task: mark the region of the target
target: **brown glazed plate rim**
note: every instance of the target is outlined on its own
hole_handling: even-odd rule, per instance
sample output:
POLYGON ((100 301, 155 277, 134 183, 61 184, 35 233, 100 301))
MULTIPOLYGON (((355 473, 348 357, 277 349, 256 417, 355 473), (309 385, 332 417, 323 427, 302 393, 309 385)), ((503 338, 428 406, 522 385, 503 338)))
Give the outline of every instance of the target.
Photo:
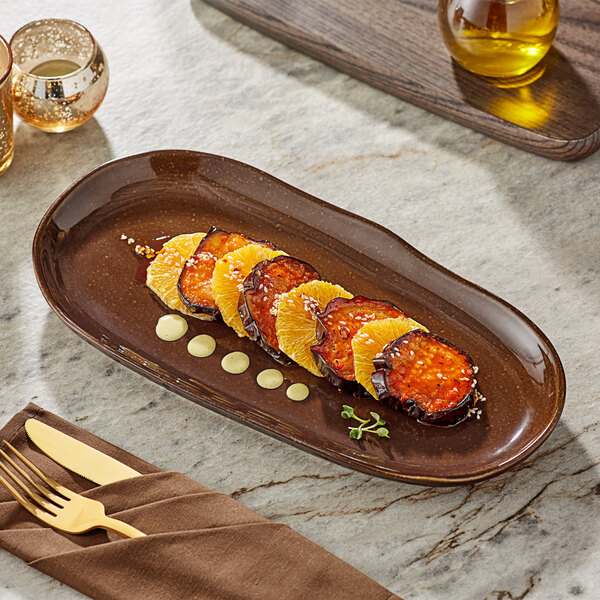
MULTIPOLYGON (((33 240, 33 265, 38 284, 49 305, 65 324, 92 345, 121 363, 179 394, 213 410, 242 422, 260 431, 334 462, 375 476, 424 485, 454 485, 478 482, 502 473, 525 459, 544 442, 556 426, 564 406, 566 385, 564 371, 558 354, 543 332, 520 311, 502 299, 455 274, 428 258, 385 227, 314 197, 258 169, 237 161, 216 155, 185 150, 157 150, 110 161, 94 169, 79 179, 58 197, 40 221, 33 240), (215 382, 215 389, 210 389, 210 385, 195 385, 193 378, 189 381, 165 367, 156 365, 161 359, 157 356, 146 360, 142 351, 123 352, 103 335, 90 331, 94 326, 84 322, 72 303, 73 291, 56 285, 56 276, 62 265, 63 271, 58 275, 66 275, 64 253, 69 251, 69 238, 78 227, 69 227, 62 231, 62 247, 56 243, 56 215, 62 211, 75 209, 75 213, 83 215, 78 223, 87 223, 98 211, 87 213, 81 207, 90 193, 103 197, 98 206, 110 205, 118 190, 144 183, 150 164, 160 166, 156 173, 156 181, 164 179, 161 169, 168 173, 166 184, 177 186, 178 176, 187 181, 201 175, 203 190, 196 190, 198 202, 207 200, 203 196, 207 183, 211 191, 227 194, 229 189, 222 179, 242 173, 242 178, 230 184, 235 191, 234 200, 225 199, 224 204, 237 203, 239 198, 256 208, 263 201, 256 199, 256 190, 265 192, 266 197, 275 190, 275 196, 290 197, 304 205, 281 216, 282 222, 298 223, 300 227, 326 227, 338 219, 343 219, 357 230, 361 228, 370 235, 377 234, 394 246, 394 253, 415 264, 428 273, 427 277, 439 277, 448 290, 454 288, 470 297, 475 296, 505 312, 514 329, 515 321, 525 334, 535 340, 543 354, 547 379, 551 386, 547 400, 541 399, 550 406, 528 406, 526 410, 543 413, 542 419, 534 424, 535 430, 503 454, 495 447, 485 448, 485 439, 481 442, 486 454, 452 473, 446 473, 447 467, 452 467, 452 453, 445 453, 443 446, 446 433, 434 431, 430 435, 423 432, 440 429, 419 425, 417 430, 408 417, 400 414, 398 427, 413 427, 419 436, 431 435, 432 439, 442 435, 438 469, 433 459, 421 468, 418 462, 407 467, 402 461, 402 457, 386 460, 384 445, 380 459, 374 460, 367 444, 357 449, 355 440, 339 438, 329 442, 322 422, 314 427, 321 428, 315 435, 303 435, 294 422, 293 411, 289 412, 290 422, 276 418, 272 422, 267 409, 248 410, 235 401, 227 398, 227 386, 215 382), (254 197, 239 194, 249 186, 253 189, 254 197), (304 221, 298 218, 298 211, 305 216, 304 221), (190 169, 190 164, 195 165, 197 173, 190 169), (324 434, 324 443, 317 434, 324 434), (99 181, 104 187, 97 186, 99 181)), ((456 333, 464 328, 460 310, 457 317, 443 310, 445 299, 430 293, 425 280, 416 283, 409 278, 416 272, 407 267, 407 273, 393 272, 392 258, 379 258, 385 262, 369 264, 379 266, 395 281, 396 276, 418 290, 423 289, 425 298, 433 298, 431 316, 448 325, 450 332, 454 331, 452 323, 456 321, 456 333), (434 305, 439 299, 442 309, 434 305)), ((354 249, 342 240, 346 233, 328 231, 324 235, 340 248, 344 258, 361 258, 367 253, 365 247, 354 249)), ((275 367, 285 370, 269 358, 257 344, 251 349, 243 348, 251 355, 251 361, 268 362, 263 368, 275 367)), ((132 197, 121 204, 103 223, 131 208, 138 199, 134 190, 132 197)), ((532 400, 526 396, 541 385, 525 373, 524 382, 532 388, 519 401, 526 404, 532 400)), ((135 293, 149 297, 153 294, 141 285, 135 293)), ((324 395, 318 388, 317 393, 329 403, 337 392, 331 387, 331 399, 324 395)), ((343 402, 359 407, 361 401, 350 397, 343 402)), ((525 428, 518 421, 509 425, 514 431, 525 428)), ((487 389, 482 389, 489 401, 484 408, 484 417, 491 399, 487 389)), ((453 429, 457 438, 462 435, 461 424, 453 429)), ((467 425, 478 435, 477 428, 479 423, 467 425)), ((311 263, 309 257, 296 253, 297 257, 311 263)), ((313 401, 312 416, 320 410, 313 401)), ((169 232, 169 236, 183 233, 184 229, 169 232)), ((153 318, 147 325, 153 332, 155 323, 153 318)), ((504 361, 503 350, 493 351, 504 361)), ((326 422, 333 423, 331 415, 325 415, 326 422)), ((162 306, 162 314, 173 312, 162 306)), ((492 414, 489 419, 504 419, 492 414)), ((471 318, 466 310, 463 318, 471 318)), ((429 321, 421 321, 431 329, 429 321)), ((270 200, 276 207, 279 200, 270 200)), ((309 249, 311 241, 303 242, 309 249)), ((373 281, 381 275, 372 274, 373 281)), ((312 263, 319 272, 320 265, 312 263)), ((188 318, 188 322, 196 322, 194 318, 188 318)), ((286 208, 282 199, 280 208, 286 208)), ((305 404, 289 402, 295 406, 305 404)), ((231 339, 237 336, 231 331, 231 339)), ((85 295, 80 301, 85 304, 85 295)), ((508 402, 509 398, 497 402, 508 402)), ((389 419, 382 406, 384 416, 389 419)), ((413 309, 418 311, 418 304, 413 309)), ((513 433, 510 429, 506 435, 513 433)))

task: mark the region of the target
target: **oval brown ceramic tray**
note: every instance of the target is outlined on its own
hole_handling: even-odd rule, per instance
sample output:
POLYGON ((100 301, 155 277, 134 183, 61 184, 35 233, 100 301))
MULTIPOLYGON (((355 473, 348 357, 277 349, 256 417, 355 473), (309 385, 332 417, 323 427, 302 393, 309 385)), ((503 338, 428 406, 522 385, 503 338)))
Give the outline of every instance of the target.
POLYGON ((54 203, 38 226, 33 245, 34 268, 41 289, 51 307, 68 326, 93 345, 120 362, 196 402, 332 461, 370 474, 419 484, 452 485, 482 480, 506 470, 533 452, 549 435, 563 410, 565 388, 564 375, 557 353, 542 332, 514 307, 431 261, 385 228, 328 204, 247 165, 222 157, 188 151, 156 151, 107 163, 81 178, 54 203), (389 300, 403 308, 406 313, 469 353, 479 367, 480 390, 487 398, 480 421, 474 418, 448 429, 424 426, 374 400, 356 400, 296 366, 280 367, 287 380, 280 389, 269 391, 259 388, 254 379, 260 370, 276 366, 268 355, 247 339, 241 339, 221 322, 206 323, 189 317, 189 332, 180 341, 168 343, 155 337, 155 321, 168 311, 145 286, 139 260, 120 237, 123 233, 139 242, 159 245, 154 239, 186 232, 206 231, 211 224, 272 241, 287 252, 313 264, 325 279, 338 283, 353 293, 389 300), (375 409, 388 421, 392 439, 351 440, 340 412, 343 403, 354 405, 359 415, 375 409), (209 358, 199 359, 187 354, 187 340, 203 331, 217 338, 217 351, 209 358), (229 375, 220 368, 221 357, 231 350, 243 350, 251 356, 251 366, 243 375, 229 375), (287 400, 285 389, 294 380, 310 385, 310 399, 297 403, 287 400))

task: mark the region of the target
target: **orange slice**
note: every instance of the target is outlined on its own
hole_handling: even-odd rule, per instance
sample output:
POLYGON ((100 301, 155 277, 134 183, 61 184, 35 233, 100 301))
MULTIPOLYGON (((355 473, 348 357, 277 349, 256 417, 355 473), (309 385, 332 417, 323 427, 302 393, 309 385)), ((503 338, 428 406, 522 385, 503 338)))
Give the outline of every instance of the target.
POLYGON ((146 285, 154 292, 167 307, 185 314, 204 320, 214 320, 208 315, 197 313, 191 313, 185 306, 179 295, 177 284, 182 270, 187 260, 192 256, 203 237, 205 233, 180 234, 167 241, 147 268, 146 285))
POLYGON ((371 376, 375 370, 372 362, 375 357, 381 354, 385 346, 413 329, 420 329, 427 332, 426 328, 408 317, 396 317, 369 322, 362 327, 352 339, 352 346, 354 357, 354 369, 357 382, 366 388, 373 397, 378 398, 371 381, 371 376))
POLYGON ((354 297, 342 287, 325 281, 316 280, 302 284, 281 296, 277 311, 276 328, 278 342, 281 350, 297 363, 315 375, 321 377, 323 376, 317 367, 313 356, 310 347, 318 342, 316 336, 316 314, 324 309, 331 300, 338 297, 349 298, 354 297))
POLYGON ((240 337, 248 337, 243 327, 238 311, 238 306, 240 294, 243 290, 243 281, 257 263, 286 253, 262 246, 251 244, 228 253, 216 262, 212 280, 212 288, 215 301, 225 323, 235 330, 240 337))

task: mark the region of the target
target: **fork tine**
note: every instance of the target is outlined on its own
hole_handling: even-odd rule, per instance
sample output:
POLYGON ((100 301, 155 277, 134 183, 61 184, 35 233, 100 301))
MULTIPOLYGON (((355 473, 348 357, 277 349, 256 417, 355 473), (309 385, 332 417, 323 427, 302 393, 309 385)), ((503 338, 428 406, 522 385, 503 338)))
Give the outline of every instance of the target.
POLYGON ((39 495, 35 492, 27 487, 18 477, 7 468, 4 464, 0 462, 0 467, 12 481, 16 484, 33 500, 38 503, 38 505, 44 509, 53 516, 57 516, 56 513, 60 508, 52 504, 47 500, 39 495))
MULTIPOLYGON (((20 477, 22 470, 19 466, 14 472, 0 460, 0 470, 8 476, 8 480, 0 475, 0 482, 23 508, 45 523, 57 529, 74 534, 83 534, 95 528, 102 528, 132 538, 146 535, 129 524, 107 516, 104 505, 98 501, 68 490, 46 475, 28 460, 9 443, 5 442, 7 446, 21 462, 47 485, 65 497, 64 506, 56 506, 30 489, 20 477), (18 491, 19 486, 24 491, 25 495, 18 491)), ((15 464, 10 458, 7 453, 0 450, 0 457, 8 458, 10 466, 14 468, 15 464)), ((24 481, 30 481, 28 477, 24 481)))
POLYGON ((69 490, 50 477, 46 475, 37 467, 27 459, 15 448, 8 442, 4 439, 4 444, 33 472, 53 490, 68 499, 71 493, 69 490))
POLYGON ((39 484, 25 471, 16 463, 12 459, 7 453, 0 449, 0 454, 17 472, 40 492, 44 496, 59 506, 63 506, 65 499, 52 493, 48 490, 39 484))
POLYGON ((46 521, 53 516, 38 507, 30 501, 25 498, 5 479, 0 474, 0 482, 22 507, 41 520, 46 521))

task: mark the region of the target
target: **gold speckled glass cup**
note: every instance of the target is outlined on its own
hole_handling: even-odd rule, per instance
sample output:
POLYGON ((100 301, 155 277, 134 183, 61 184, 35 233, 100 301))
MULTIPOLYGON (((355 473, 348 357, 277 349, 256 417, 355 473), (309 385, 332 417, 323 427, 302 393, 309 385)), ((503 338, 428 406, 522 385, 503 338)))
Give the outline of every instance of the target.
POLYGON ((13 112, 11 90, 11 79, 12 57, 11 50, 9 45, 0 35, 0 176, 4 173, 9 166, 13 158, 14 150, 13 116, 13 112))
POLYGON ((61 19, 45 19, 29 23, 18 30, 10 40, 13 54, 13 100, 15 113, 25 122, 47 132, 64 132, 79 126, 91 117, 103 101, 108 85, 109 74, 106 59, 100 46, 86 28, 73 21, 61 19))

